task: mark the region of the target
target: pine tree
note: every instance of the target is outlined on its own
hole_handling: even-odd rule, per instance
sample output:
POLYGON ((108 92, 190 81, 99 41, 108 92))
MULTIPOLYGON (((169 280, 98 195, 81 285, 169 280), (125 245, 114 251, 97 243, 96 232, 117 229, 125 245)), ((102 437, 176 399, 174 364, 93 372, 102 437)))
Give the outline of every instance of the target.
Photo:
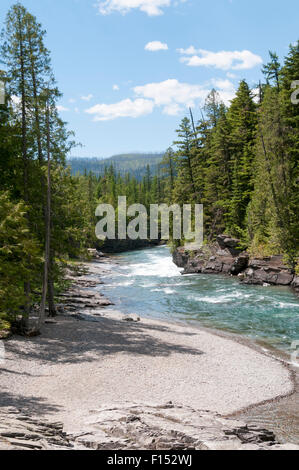
POLYGON ((204 174, 204 196, 203 200, 205 211, 206 229, 210 239, 214 239, 217 234, 224 232, 228 221, 229 205, 232 193, 232 173, 231 162, 232 158, 231 143, 231 127, 227 117, 227 112, 224 104, 219 111, 219 115, 216 126, 211 133, 208 149, 209 153, 204 174))
POLYGON ((9 192, 0 192, 0 318, 14 322, 19 314, 23 314, 25 316, 27 313, 25 309, 28 299, 27 293, 24 289, 24 280, 30 283, 33 288, 30 294, 30 301, 38 300, 33 294, 34 288, 39 286, 40 278, 40 267, 42 263, 40 256, 40 248, 36 239, 33 238, 28 225, 28 221, 26 215, 26 208, 23 202, 16 203, 10 200, 9 192), (27 263, 29 258, 30 264, 27 263))
POLYGON ((252 183, 255 136, 257 120, 256 107, 252 97, 250 89, 245 80, 241 81, 235 98, 233 99, 227 115, 228 122, 231 128, 231 147, 232 157, 231 162, 232 184, 232 190, 230 204, 228 229, 232 234, 243 237, 244 235, 246 212, 250 199, 253 188, 253 181, 252 183))
POLYGON ((280 79, 281 65, 279 61, 279 59, 276 53, 271 51, 269 51, 270 60, 267 64, 263 66, 262 71, 266 78, 267 82, 267 84, 272 84, 270 83, 274 80, 275 85, 279 92, 280 86, 280 79))
POLYGON ((282 115, 282 101, 281 96, 276 89, 268 87, 259 115, 256 157, 256 165, 255 188, 249 210, 249 233, 253 239, 252 246, 259 251, 261 247, 274 253, 280 251, 284 252, 291 267, 295 265, 298 246, 298 219, 293 203, 295 184, 292 161, 290 157, 290 147, 288 147, 288 128, 282 115))
POLYGON ((194 149, 195 145, 194 134, 192 129, 190 120, 188 118, 184 118, 181 123, 179 128, 176 132, 180 140, 175 141, 174 143, 177 147, 176 156, 176 165, 178 173, 178 178, 177 178, 174 190, 174 200, 181 203, 186 202, 191 202, 195 199, 196 191, 194 177, 194 149))

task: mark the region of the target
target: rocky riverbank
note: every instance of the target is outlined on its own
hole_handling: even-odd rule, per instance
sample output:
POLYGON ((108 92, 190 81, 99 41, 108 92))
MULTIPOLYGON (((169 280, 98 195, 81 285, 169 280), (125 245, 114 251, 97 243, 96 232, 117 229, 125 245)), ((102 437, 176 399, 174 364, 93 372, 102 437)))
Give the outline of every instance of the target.
POLYGON ((59 316, 47 322, 41 335, 33 338, 13 337, 5 342, 5 361, 0 370, 0 449, 93 449, 206 450, 238 449, 266 450, 299 449, 296 445, 278 443, 273 433, 260 426, 247 426, 245 422, 228 419, 223 416, 257 403, 270 400, 292 393, 293 385, 288 369, 272 357, 232 340, 196 328, 126 315, 108 308, 111 302, 100 293, 101 277, 111 270, 111 261, 95 253, 96 259, 68 276, 73 285, 60 297, 59 316))
POLYGON ((299 450, 298 446, 291 444, 279 444, 272 432, 257 426, 249 426, 241 421, 224 418, 217 414, 169 403, 163 405, 145 404, 141 405, 129 404, 110 407, 105 406, 91 413, 85 426, 80 432, 68 434, 63 431, 63 423, 57 423, 31 416, 14 408, 5 408, 0 411, 0 450, 143 450, 299 450))
POLYGON ((184 268, 184 274, 198 273, 209 274, 222 274, 238 276, 241 282, 245 284, 262 285, 267 284, 271 285, 290 286, 299 294, 299 277, 293 274, 284 263, 282 256, 272 256, 261 258, 250 258, 249 254, 239 248, 240 240, 224 235, 219 235, 215 243, 208 245, 204 245, 201 249, 193 251, 189 251, 182 247, 177 248, 173 253, 173 261, 179 267, 184 268))

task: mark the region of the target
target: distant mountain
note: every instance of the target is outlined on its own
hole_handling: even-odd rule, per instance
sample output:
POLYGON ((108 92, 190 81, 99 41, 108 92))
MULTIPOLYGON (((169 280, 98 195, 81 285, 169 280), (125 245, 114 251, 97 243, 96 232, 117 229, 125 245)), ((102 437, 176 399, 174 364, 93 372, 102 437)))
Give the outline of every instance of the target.
POLYGON ((118 174, 123 175, 128 172, 135 176, 140 181, 146 173, 147 165, 149 165, 152 176, 157 173, 158 166, 163 157, 163 153, 131 153, 129 154, 125 154, 115 155, 106 159, 102 159, 95 157, 70 157, 67 162, 72 170, 72 174, 76 174, 78 173, 82 174, 91 172, 98 176, 104 175, 105 168, 110 167, 112 164, 118 174))

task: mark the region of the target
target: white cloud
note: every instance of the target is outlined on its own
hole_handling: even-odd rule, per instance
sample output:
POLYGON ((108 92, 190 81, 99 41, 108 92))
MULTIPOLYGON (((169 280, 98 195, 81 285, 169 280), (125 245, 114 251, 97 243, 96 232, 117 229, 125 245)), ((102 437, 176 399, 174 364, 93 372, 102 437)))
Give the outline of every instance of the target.
POLYGON ((225 70, 243 70, 252 68, 263 63, 263 61, 261 57, 247 50, 239 51, 227 51, 213 52, 202 49, 196 50, 193 45, 187 49, 178 49, 179 53, 185 55, 180 60, 190 66, 198 67, 197 66, 213 67, 225 70))
POLYGON ((212 79, 211 82, 214 86, 216 88, 224 90, 234 90, 234 85, 230 80, 226 79, 212 79))
POLYGON ((69 111, 69 108, 67 108, 61 105, 57 105, 57 110, 60 112, 64 112, 69 111))
POLYGON ((94 115, 94 121, 106 121, 115 119, 121 117, 129 117, 136 118, 144 115, 151 114, 154 108, 154 104, 153 101, 145 99, 137 99, 133 100, 129 99, 126 99, 119 102, 111 104, 98 104, 93 107, 86 110, 86 113, 94 115))
POLYGON ((185 83, 181 83, 175 79, 169 79, 165 81, 156 83, 150 83, 143 86, 138 86, 134 88, 135 95, 148 99, 152 99, 156 106, 163 106, 163 112, 167 114, 178 114, 182 106, 194 106, 195 99, 203 99, 206 95, 206 90, 204 90, 202 86, 185 83))
POLYGON ((182 83, 175 79, 170 79, 165 81, 156 83, 152 83, 136 87, 134 89, 136 95, 148 99, 152 99, 157 107, 162 107, 164 114, 173 115, 177 115, 183 112, 188 107, 193 107, 197 104, 203 104, 212 87, 215 87, 219 93, 224 103, 229 104, 230 100, 234 97, 235 93, 234 85, 228 80, 214 80, 204 85, 182 83))
MULTIPOLYGON (((98 0, 96 5, 98 9, 100 14, 105 15, 110 14, 114 12, 119 12, 124 15, 134 9, 138 9, 143 12, 150 16, 157 16, 163 14, 163 8, 168 7, 172 4, 177 5, 177 0, 116 0, 98 0)), ((185 0, 179 0, 183 2, 187 0, 185 0)))
POLYGON ((227 74, 226 74, 228 78, 232 79, 236 79, 237 77, 237 75, 233 73, 227 72, 227 74))
POLYGON ((159 41, 154 41, 147 43, 145 47, 145 50, 154 52, 157 51, 164 50, 168 50, 168 45, 159 41))
POLYGON ((94 97, 92 96, 94 95, 90 94, 86 96, 81 96, 81 99, 85 101, 89 101, 94 97))
POLYGON ((120 88, 119 87, 116 83, 115 86, 114 84, 112 88, 113 90, 114 91, 119 91, 120 88))
POLYGON ((69 103, 73 104, 74 103, 77 101, 73 98, 70 98, 69 101, 69 103))
POLYGON ((208 95, 213 87, 216 88, 223 102, 228 105, 235 95, 235 89, 233 83, 226 79, 214 79, 202 85, 196 84, 182 83, 175 79, 169 79, 161 82, 151 83, 135 87, 133 89, 135 96, 133 99, 127 99, 111 104, 98 104, 86 110, 86 113, 94 115, 94 121, 104 121, 111 120, 122 117, 131 117, 135 118, 146 115, 151 114, 155 108, 161 108, 163 113, 168 115, 175 116, 185 112, 188 107, 203 106, 208 95))

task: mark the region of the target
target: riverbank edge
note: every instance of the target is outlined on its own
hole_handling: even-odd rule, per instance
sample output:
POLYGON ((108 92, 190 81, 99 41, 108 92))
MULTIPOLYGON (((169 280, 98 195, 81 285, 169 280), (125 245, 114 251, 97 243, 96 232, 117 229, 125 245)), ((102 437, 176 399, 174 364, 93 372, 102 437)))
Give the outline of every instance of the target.
POLYGON ((183 274, 217 274, 238 277, 241 283, 247 285, 268 285, 286 287, 290 288, 299 297, 299 276, 288 268, 284 263, 282 255, 276 255, 264 257, 253 257, 246 251, 242 251, 239 240, 226 235, 219 235, 214 243, 207 244, 197 249, 189 249, 183 246, 175 248, 172 253, 173 261, 177 266, 184 269, 183 274))
MULTIPOLYGON (((133 321, 148 320, 154 323, 167 326, 173 325, 190 327, 198 331, 202 331, 213 335, 239 344, 247 347, 253 350, 259 354, 275 360, 281 364, 288 372, 289 379, 292 385, 291 390, 284 394, 280 394, 273 398, 268 400, 264 400, 239 409, 233 413, 222 415, 226 417, 236 417, 250 410, 269 403, 274 403, 289 397, 297 393, 299 399, 299 371, 291 364, 287 353, 270 346, 268 343, 251 339, 243 335, 211 327, 206 327, 201 325, 195 324, 196 320, 191 320, 187 321, 181 320, 175 320, 155 319, 145 316, 129 316, 119 310, 113 309, 114 314, 121 316, 128 321, 133 321)), ((118 253, 113 255, 109 254, 105 254, 104 258, 106 262, 104 270, 113 272, 113 262, 109 266, 109 260, 113 261, 115 255, 121 255, 118 253)), ((99 261, 96 255, 91 262, 82 264, 85 270, 89 271, 90 264, 99 261)), ((150 250, 154 247, 150 246, 144 249, 150 250)))
MULTIPOLYGON (((263 352, 258 345, 254 344, 250 339, 228 332, 213 329, 190 324, 189 322, 149 319, 145 317, 141 317, 141 322, 146 321, 156 324, 168 326, 174 324, 181 327, 184 326, 201 331, 205 331, 211 335, 221 337, 225 339, 242 345, 254 350, 261 355, 264 355, 276 361, 279 359, 271 354, 263 352)), ((81 265, 85 274, 79 275, 72 277, 73 284, 71 288, 73 292, 77 289, 82 291, 82 284, 87 283, 94 283, 95 272, 92 268, 96 267, 96 271, 102 273, 104 268, 105 275, 113 270, 115 266, 115 259, 106 256, 104 259, 99 259, 89 262, 83 262, 81 265)), ((282 395, 278 395, 271 399, 259 402, 238 410, 231 414, 222 414, 223 419, 230 419, 234 418, 238 420, 238 416, 246 410, 256 407, 264 403, 275 402, 293 394, 295 390, 294 382, 292 372, 286 363, 281 359, 278 360, 288 371, 289 379, 292 384, 292 389, 286 394, 282 395)), ((97 278, 98 282, 94 289, 95 299, 99 300, 98 295, 102 297, 101 302, 103 299, 102 294, 96 289, 103 285, 101 273, 97 278)), ((95 321, 91 309, 88 314, 89 320, 85 315, 85 318, 80 318, 77 316, 76 320, 88 321, 95 321)), ((119 320, 132 321, 139 321, 135 318, 129 320, 124 318, 128 316, 119 311, 113 310, 120 315, 119 320)), ((66 439, 76 444, 74 448, 78 448, 76 438, 73 441, 73 436, 66 434, 66 439)), ((107 304, 108 309, 101 307, 105 313, 107 319, 111 318, 109 311, 109 304, 107 304)), ((61 445, 67 446, 67 444, 61 441, 61 445)), ((243 417, 240 423, 246 422, 243 417)), ((129 413, 133 412, 130 408, 129 413)), ((95 308, 98 308, 95 302, 95 308)), ((257 433, 262 430, 256 430, 257 433)), ((251 429, 249 425, 248 430, 251 429)))

